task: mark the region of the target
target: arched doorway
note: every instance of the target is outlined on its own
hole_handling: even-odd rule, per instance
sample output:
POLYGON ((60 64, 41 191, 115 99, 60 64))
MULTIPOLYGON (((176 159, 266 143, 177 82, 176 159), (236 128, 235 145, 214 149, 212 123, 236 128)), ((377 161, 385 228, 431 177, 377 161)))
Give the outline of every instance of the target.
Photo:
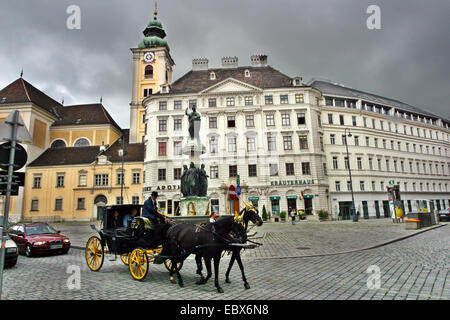
POLYGON ((99 195, 97 195, 94 200, 94 218, 98 220, 102 220, 103 218, 103 208, 107 203, 107 197, 101 194, 99 195))

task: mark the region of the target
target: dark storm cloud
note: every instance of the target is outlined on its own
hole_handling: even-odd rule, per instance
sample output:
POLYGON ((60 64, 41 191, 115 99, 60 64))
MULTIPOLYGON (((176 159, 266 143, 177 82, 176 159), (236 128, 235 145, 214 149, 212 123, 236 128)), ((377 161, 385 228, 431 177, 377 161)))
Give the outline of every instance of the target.
MULTIPOLYGON (((200 0, 165 0, 158 3, 159 17, 167 33, 172 56, 176 63, 174 74, 175 79, 190 70, 192 58, 208 57, 210 67, 218 67, 222 56, 239 56, 239 65, 248 65, 250 54, 268 53, 270 65, 291 76, 301 75, 305 81, 318 76, 353 87, 397 99, 450 118, 450 63, 447 55, 450 50, 449 23, 450 1, 394 0, 387 1, 343 0, 301 0, 293 1, 232 0, 222 1, 200 0), (366 8, 372 4, 380 5, 382 30, 367 30, 366 25, 366 8)), ((24 68, 24 78, 56 99, 64 99, 66 104, 98 102, 102 95, 104 103, 121 126, 129 127, 128 111, 131 93, 131 47, 136 47, 142 36, 142 31, 153 15, 154 1, 74 1, 47 1, 3 0, 0 5, 0 64, 2 68, 0 86, 4 87, 19 76, 20 70, 24 68), (81 6, 81 30, 66 29, 67 7, 73 4, 81 6)))

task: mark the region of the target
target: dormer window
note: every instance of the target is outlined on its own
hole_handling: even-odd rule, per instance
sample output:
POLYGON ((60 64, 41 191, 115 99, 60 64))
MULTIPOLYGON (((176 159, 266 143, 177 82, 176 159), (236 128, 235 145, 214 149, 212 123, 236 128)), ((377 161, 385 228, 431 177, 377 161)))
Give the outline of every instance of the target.
POLYGON ((300 77, 297 77, 293 78, 293 85, 296 86, 301 86, 302 82, 302 78, 300 77))
POLYGON ((216 78, 215 72, 211 72, 210 75, 210 80, 215 80, 216 78))
POLYGON ((244 73, 245 77, 250 77, 250 72, 247 68, 244 73))

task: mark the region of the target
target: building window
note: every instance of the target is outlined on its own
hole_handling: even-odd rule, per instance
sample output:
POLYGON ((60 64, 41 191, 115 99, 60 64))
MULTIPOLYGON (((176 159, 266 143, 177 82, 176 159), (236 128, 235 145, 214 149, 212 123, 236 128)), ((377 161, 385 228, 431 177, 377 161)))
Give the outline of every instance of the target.
POLYGON ((352 116, 352 124, 353 126, 357 126, 357 123, 356 116, 352 116))
POLYGON ((390 163, 388 159, 386 161, 386 171, 390 171, 390 163))
POLYGON ((363 126, 366 127, 367 127, 367 118, 365 117, 363 117, 363 126))
POLYGON ((174 103, 174 110, 181 110, 182 108, 182 101, 180 100, 175 100, 174 103))
POLYGON ((152 65, 148 65, 145 67, 144 76, 146 78, 153 78, 153 69, 152 65))
POLYGON ((253 137, 247 137, 247 150, 248 152, 255 151, 256 151, 255 138, 253 137))
POLYGON ((85 198, 77 198, 77 210, 84 210, 85 208, 85 198))
POLYGON ((132 204, 139 204, 140 202, 140 197, 138 196, 132 196, 132 204))
POLYGON ((363 158, 359 157, 357 159, 357 164, 358 170, 362 170, 362 159, 363 158))
POLYGON ((305 125, 306 123, 305 114, 303 113, 298 113, 297 116, 297 124, 300 125, 305 125))
POLYGON ((166 179, 166 169, 158 169, 158 181, 165 181, 166 179))
POLYGON ((210 129, 217 128, 217 117, 209 117, 209 127, 210 129))
POLYGON ((340 125, 344 125, 345 124, 344 121, 344 116, 343 115, 339 115, 340 123, 340 125))
POLYGON ((273 104, 273 96, 271 95, 266 95, 265 98, 265 104, 273 104))
POLYGON ((119 205, 123 204, 123 197, 119 196, 117 196, 116 199, 116 204, 119 205))
POLYGON ((227 97, 226 100, 226 106, 235 106, 235 98, 233 97, 227 97))
POLYGON ((195 99, 190 99, 189 102, 189 108, 191 108, 191 109, 195 107, 196 109, 197 105, 197 100, 195 99))
POLYGON ((232 177, 236 177, 237 175, 237 166, 235 165, 230 165, 229 168, 229 175, 230 179, 232 177))
POLYGON ((124 175, 121 171, 120 173, 117 173, 117 177, 116 182, 117 185, 122 185, 124 181, 123 178, 124 180, 124 175))
POLYGON ((311 173, 310 167, 310 163, 308 162, 302 162, 302 174, 305 175, 310 175, 311 173))
POLYGON ((344 146, 347 142, 347 140, 346 137, 347 139, 346 135, 342 135, 342 143, 344 146))
POLYGON ((174 130, 177 131, 181 131, 182 129, 182 119, 174 119, 174 130))
POLYGON ((378 147, 378 138, 374 138, 374 145, 377 149, 378 147))
POLYGON ((162 111, 167 110, 167 101, 159 101, 159 110, 162 111))
POLYGON ((336 156, 334 156, 332 161, 333 163, 333 169, 336 169, 334 170, 338 169, 338 157, 336 156))
POLYGON ((41 188, 41 177, 40 175, 38 176, 34 176, 33 179, 33 188, 41 188))
POLYGON ((96 174, 94 175, 95 185, 98 186, 104 186, 109 184, 109 175, 107 174, 96 174))
POLYGON ((369 160, 369 169, 372 170, 373 170, 373 165, 372 158, 367 159, 369 160))
POLYGON ((330 144, 333 144, 334 146, 335 142, 335 134, 330 134, 330 144))
POLYGON ((85 138, 79 138, 79 139, 75 141, 74 146, 77 147, 81 147, 90 146, 90 141, 85 138))
POLYGON ((382 140, 383 144, 383 148, 386 149, 387 149, 386 139, 384 139, 382 140))
POLYGON ((211 137, 209 142, 210 146, 210 153, 217 153, 218 151, 218 143, 216 137, 211 137))
POLYGON ((321 135, 319 138, 319 142, 321 151, 324 151, 324 147, 323 138, 321 135))
POLYGON ((292 137, 290 136, 283 136, 283 140, 284 150, 292 150, 292 137))
POLYGON ((298 103, 303 103, 304 101, 303 94, 295 94, 295 102, 298 103))
POLYGON ((78 185, 81 186, 86 186, 87 184, 87 173, 83 172, 81 173, 79 173, 78 181, 78 185))
POLYGON ((378 171, 382 171, 381 164, 381 159, 377 159, 378 169, 378 171))
POLYGON ((325 100, 326 106, 333 106, 333 99, 328 97, 326 97, 325 100))
POLYGON ((211 166, 210 169, 210 176, 213 180, 214 179, 218 178, 218 166, 211 166))
POLYGON ((325 163, 323 163, 323 169, 324 175, 327 175, 327 164, 325 163))
POLYGON ((234 152, 238 151, 236 149, 236 137, 229 137, 228 140, 228 152, 234 152))
POLYGON ((288 113, 284 113, 281 115, 282 119, 282 125, 285 126, 290 126, 290 114, 288 113))
POLYGON ((266 126, 275 126, 274 114, 267 114, 266 117, 266 126))
POLYGON ((140 172, 133 172, 132 175, 132 184, 140 184, 140 172))
POLYGON ((269 168, 270 176, 278 176, 278 164, 274 163, 273 164, 269 164, 269 168))
POLYGON ((280 103, 283 104, 288 104, 288 95, 280 95, 280 103))
POLYGON ((335 187, 336 191, 341 191, 340 185, 340 181, 336 181, 335 183, 335 187))
POLYGON ((208 107, 215 107, 217 106, 216 102, 216 98, 209 98, 208 101, 208 107))
POLYGON ((286 175, 295 175, 294 167, 294 163, 285 163, 286 175))
POLYGON ((369 147, 370 145, 370 137, 365 137, 366 142, 366 146, 369 147))
POLYGON ((375 181, 373 181, 371 182, 372 190, 372 191, 376 191, 376 186, 375 181))
POLYGON ((58 174, 57 176, 56 187, 64 187, 64 174, 58 174))
POLYGON ((254 127, 254 115, 246 115, 246 127, 254 127))
POLYGON ((38 211, 39 201, 38 199, 33 199, 31 202, 31 209, 29 210, 34 211, 38 211))
POLYGON ((267 137, 268 143, 268 151, 276 151, 276 136, 272 135, 268 135, 267 137))
POLYGON ((328 116, 328 122, 329 124, 333 124, 333 114, 329 113, 328 116))
POLYGON ((158 155, 161 156, 166 156, 167 154, 166 142, 159 142, 158 145, 158 155))
POLYGON ((346 171, 348 168, 349 170, 349 158, 348 157, 344 157, 344 163, 346 171))
POLYGON ((248 165, 248 173, 249 177, 256 177, 257 175, 257 169, 256 164, 252 164, 248 165))
POLYGON ((300 136, 299 137, 299 142, 300 148, 301 150, 305 150, 308 149, 308 137, 306 135, 302 135, 300 136))
POLYGON ((182 142, 180 141, 174 141, 174 155, 176 156, 180 156, 181 154, 182 142))
POLYGON ((143 96, 146 97, 152 94, 152 89, 150 88, 144 88, 143 91, 143 96))
POLYGON ((235 116, 228 116, 227 119, 227 124, 228 128, 235 128, 236 126, 235 120, 235 116))
POLYGON ((354 142, 355 146, 359 146, 359 136, 354 136, 354 142))
POLYGON ((347 189, 348 191, 352 191, 352 186, 351 181, 347 181, 347 189))
POLYGON ((58 198, 56 199, 55 200, 55 211, 61 211, 63 206, 63 200, 62 198, 58 198))
POLYGON ((167 120, 163 119, 165 120, 159 120, 159 130, 160 132, 164 132, 167 131, 167 120))
POLYGON ((174 180, 180 180, 181 178, 182 173, 182 169, 180 168, 174 168, 174 180))
POLYGON ((360 181, 360 191, 365 191, 365 185, 364 181, 360 181))
POLYGON ((247 97, 244 97, 244 102, 246 106, 253 105, 253 97, 249 96, 245 96, 247 97))

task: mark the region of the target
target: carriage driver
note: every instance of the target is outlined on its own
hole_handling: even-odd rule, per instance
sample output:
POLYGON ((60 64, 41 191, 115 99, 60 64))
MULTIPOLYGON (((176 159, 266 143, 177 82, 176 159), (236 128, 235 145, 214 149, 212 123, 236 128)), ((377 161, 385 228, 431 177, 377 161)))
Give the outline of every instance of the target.
POLYGON ((155 191, 153 191, 148 199, 144 202, 143 211, 143 217, 145 217, 149 219, 155 224, 159 224, 164 222, 164 217, 161 213, 157 206, 157 201, 158 193, 155 191))

